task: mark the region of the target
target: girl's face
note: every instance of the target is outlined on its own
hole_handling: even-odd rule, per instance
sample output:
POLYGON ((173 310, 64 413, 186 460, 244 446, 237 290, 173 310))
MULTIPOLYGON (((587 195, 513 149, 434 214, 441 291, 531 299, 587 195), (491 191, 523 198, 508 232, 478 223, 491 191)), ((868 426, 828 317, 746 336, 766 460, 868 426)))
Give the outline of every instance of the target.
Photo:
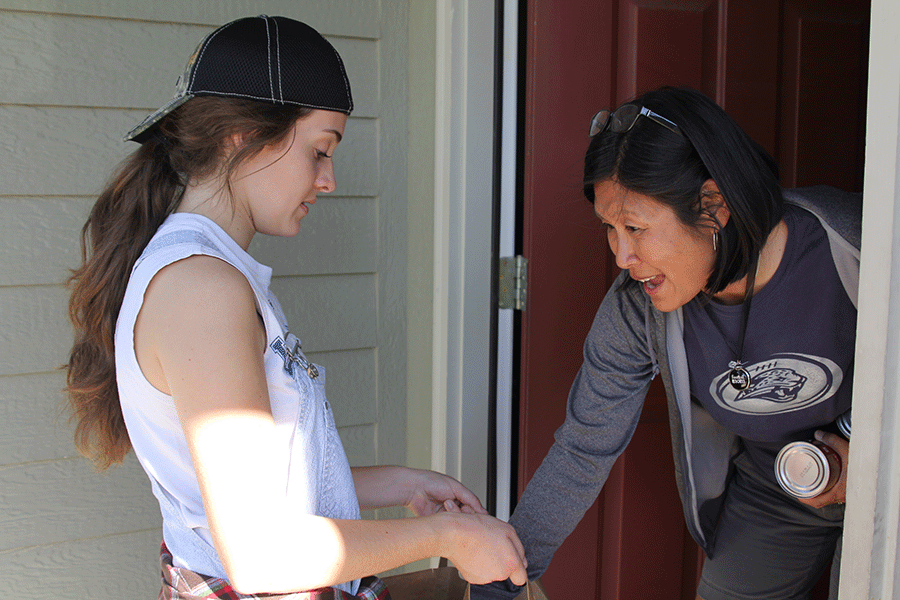
POLYGON ((310 206, 316 202, 318 193, 332 192, 336 185, 332 155, 342 138, 347 119, 343 113, 325 110, 314 110, 311 114, 297 121, 282 143, 267 147, 254 157, 240 165, 232 178, 231 187, 236 214, 244 218, 251 238, 254 232, 287 237, 294 236, 299 232, 301 220, 309 213, 310 206))
MULTIPOLYGON (((632 278, 640 282, 656 308, 663 312, 670 312, 686 304, 705 288, 714 265, 715 254, 712 243, 712 229, 688 227, 681 222, 671 208, 651 197, 631 192, 611 180, 595 184, 595 212, 605 227, 608 241, 620 268, 629 270, 632 278)), ((727 220, 727 215, 719 212, 720 222, 724 227, 723 217, 727 220)))

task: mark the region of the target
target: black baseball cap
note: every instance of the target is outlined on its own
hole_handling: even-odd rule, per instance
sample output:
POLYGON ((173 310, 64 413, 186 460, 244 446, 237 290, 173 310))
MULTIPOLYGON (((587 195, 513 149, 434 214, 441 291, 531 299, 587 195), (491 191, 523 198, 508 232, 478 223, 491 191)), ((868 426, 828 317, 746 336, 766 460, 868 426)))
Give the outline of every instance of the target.
POLYGON ((301 22, 286 17, 261 15, 236 20, 222 26, 205 37, 189 59, 182 76, 178 79, 174 98, 149 116, 127 134, 124 139, 142 143, 151 137, 157 123, 165 116, 192 98, 200 96, 217 96, 248 99, 277 104, 290 104, 351 114, 353 107, 350 86, 342 60, 332 45, 313 28, 301 22))

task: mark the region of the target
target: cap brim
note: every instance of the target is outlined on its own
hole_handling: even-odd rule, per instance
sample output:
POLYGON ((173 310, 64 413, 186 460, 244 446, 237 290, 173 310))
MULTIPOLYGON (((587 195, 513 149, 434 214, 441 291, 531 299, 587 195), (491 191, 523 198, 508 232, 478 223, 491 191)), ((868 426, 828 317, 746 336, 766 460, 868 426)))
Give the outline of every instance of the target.
POLYGON ((144 143, 152 135, 155 125, 164 117, 195 96, 189 93, 175 98, 153 113, 147 116, 142 122, 127 133, 122 141, 134 141, 138 143, 144 143))

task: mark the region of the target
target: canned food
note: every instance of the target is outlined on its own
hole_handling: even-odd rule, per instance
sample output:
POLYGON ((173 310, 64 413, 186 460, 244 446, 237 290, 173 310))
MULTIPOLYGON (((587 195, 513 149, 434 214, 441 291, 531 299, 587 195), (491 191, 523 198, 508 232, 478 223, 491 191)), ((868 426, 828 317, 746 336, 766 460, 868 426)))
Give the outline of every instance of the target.
POLYGON ((851 433, 851 411, 849 410, 839 416, 836 422, 838 428, 842 435, 849 440, 851 433))
POLYGON ((796 497, 806 499, 815 497, 830 490, 838 481, 841 471, 841 457, 834 449, 818 441, 810 442, 797 441, 788 444, 781 449, 775 461, 775 473, 778 483, 787 493, 796 497))

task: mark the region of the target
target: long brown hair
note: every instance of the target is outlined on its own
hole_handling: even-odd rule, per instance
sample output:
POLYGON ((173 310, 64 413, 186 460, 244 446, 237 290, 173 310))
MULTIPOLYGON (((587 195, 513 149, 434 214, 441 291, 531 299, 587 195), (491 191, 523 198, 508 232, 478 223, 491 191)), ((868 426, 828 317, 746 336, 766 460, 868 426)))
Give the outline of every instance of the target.
POLYGON ((312 112, 310 108, 216 97, 198 97, 187 102, 160 121, 154 135, 120 164, 96 202, 82 230, 81 241, 82 264, 67 281, 72 292, 69 304, 69 316, 75 331, 74 344, 66 365, 68 406, 76 425, 74 437, 77 449, 101 470, 122 461, 131 448, 119 403, 115 363, 114 338, 116 323, 132 268, 148 243, 167 216, 177 208, 187 183, 218 174, 227 182, 240 164, 259 153, 264 147, 283 141, 296 121, 312 112), (235 134, 242 134, 241 147, 225 156, 235 134))

